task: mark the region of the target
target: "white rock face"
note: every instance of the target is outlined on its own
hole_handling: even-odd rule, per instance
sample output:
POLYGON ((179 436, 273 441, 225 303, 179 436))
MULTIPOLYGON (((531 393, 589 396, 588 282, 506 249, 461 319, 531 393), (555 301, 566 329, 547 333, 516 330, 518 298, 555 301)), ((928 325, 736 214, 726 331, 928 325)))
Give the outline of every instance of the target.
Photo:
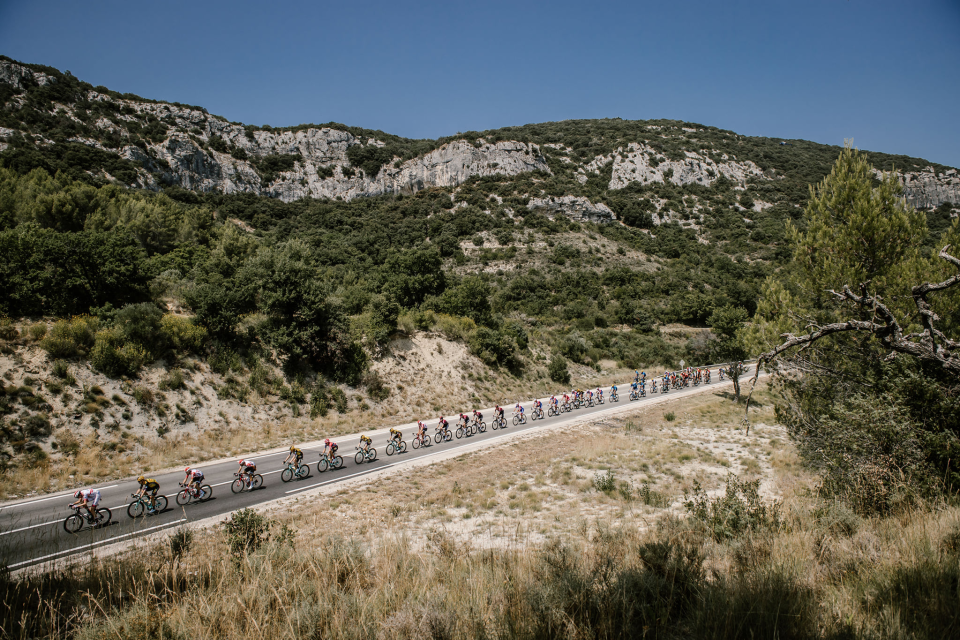
POLYGON ((532 198, 527 205, 528 210, 544 210, 550 218, 559 213, 565 215, 575 220, 599 223, 611 222, 616 220, 616 216, 612 210, 603 203, 593 204, 585 197, 568 196, 559 197, 532 198))
POLYGON ((0 81, 10 85, 19 90, 25 89, 30 83, 31 79, 39 85, 44 86, 55 81, 53 77, 40 72, 35 72, 21 65, 0 59, 0 81))
POLYGON ((614 189, 622 189, 634 181, 644 185, 656 182, 663 183, 667 180, 679 186, 690 184, 699 184, 707 187, 722 174, 739 186, 744 187, 748 178, 764 176, 762 170, 751 161, 739 162, 724 155, 722 162, 716 162, 709 157, 694 152, 686 151, 684 160, 676 161, 667 159, 652 148, 643 144, 631 143, 626 150, 619 149, 610 156, 603 156, 596 158, 583 169, 581 182, 586 182, 586 171, 597 171, 612 158, 613 162, 612 176, 607 188, 614 189))
MULTIPOLYGON (((914 207, 924 209, 935 208, 946 202, 954 204, 960 204, 960 176, 954 168, 937 174, 932 167, 928 167, 924 170, 919 172, 908 172, 900 174, 900 181, 904 188, 904 197, 914 207)), ((882 172, 874 171, 878 178, 882 177, 882 172)))

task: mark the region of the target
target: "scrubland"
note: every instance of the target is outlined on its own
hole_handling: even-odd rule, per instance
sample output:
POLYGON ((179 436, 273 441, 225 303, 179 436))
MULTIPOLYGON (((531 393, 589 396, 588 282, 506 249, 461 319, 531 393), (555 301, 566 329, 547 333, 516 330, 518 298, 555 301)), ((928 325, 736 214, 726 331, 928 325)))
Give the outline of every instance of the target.
POLYGON ((815 478, 801 467, 792 445, 775 421, 769 392, 762 387, 747 436, 740 408, 719 392, 660 404, 561 429, 545 428, 475 452, 233 516, 221 527, 175 532, 115 556, 77 562, 48 573, 23 573, 3 579, 3 626, 5 637, 154 638, 222 637, 411 638, 559 638, 661 637, 672 638, 941 638, 954 636, 960 623, 957 586, 960 575, 960 508, 943 502, 918 504, 884 517, 861 517, 840 503, 818 498, 815 478))

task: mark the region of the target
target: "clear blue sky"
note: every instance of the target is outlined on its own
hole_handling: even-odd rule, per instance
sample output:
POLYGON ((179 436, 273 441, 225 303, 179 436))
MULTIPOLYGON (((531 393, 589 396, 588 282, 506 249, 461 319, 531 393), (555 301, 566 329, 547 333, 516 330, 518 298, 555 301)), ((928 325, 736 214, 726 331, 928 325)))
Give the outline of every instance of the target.
POLYGON ((672 118, 712 125, 742 133, 839 144, 850 137, 859 148, 917 156, 960 167, 960 0, 835 0, 563 2, 488 1, 468 2, 251 2, 247 1, 75 2, 0 0, 0 52, 15 59, 54 66, 89 82, 151 98, 195 104, 235 121, 276 126, 336 121, 416 138, 562 119, 612 117, 629 119, 672 118))

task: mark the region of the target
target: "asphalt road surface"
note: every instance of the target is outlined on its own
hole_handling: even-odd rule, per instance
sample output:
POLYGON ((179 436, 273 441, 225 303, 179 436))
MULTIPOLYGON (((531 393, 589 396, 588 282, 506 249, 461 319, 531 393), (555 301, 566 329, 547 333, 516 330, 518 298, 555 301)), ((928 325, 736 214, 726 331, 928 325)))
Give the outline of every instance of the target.
MULTIPOLYGON (((163 512, 134 519, 127 515, 127 506, 138 486, 134 478, 98 485, 102 496, 100 506, 109 508, 113 514, 110 524, 95 528, 86 523, 78 533, 65 532, 63 522, 71 513, 67 505, 74 502, 73 493, 62 493, 4 505, 0 509, 0 563, 14 570, 84 552, 106 545, 261 504, 325 485, 371 473, 416 459, 465 447, 543 425, 558 425, 587 416, 597 416, 629 406, 638 406, 655 398, 681 397, 729 386, 729 381, 719 382, 715 373, 712 384, 670 391, 666 394, 650 394, 636 401, 629 401, 630 384, 619 386, 619 402, 582 408, 553 417, 546 417, 547 403, 544 398, 544 420, 530 420, 531 403, 524 404, 528 418, 525 424, 514 426, 511 417, 513 407, 505 406, 506 429, 492 430, 493 409, 481 410, 488 427, 485 432, 437 444, 434 440, 436 421, 427 421, 431 446, 413 449, 412 442, 415 430, 404 424, 402 429, 407 448, 405 453, 386 456, 387 430, 372 432, 373 445, 378 455, 375 461, 356 464, 354 458, 360 434, 335 438, 344 461, 341 469, 318 472, 317 464, 322 450, 304 448, 304 463, 310 466, 309 477, 282 482, 283 462, 289 451, 279 450, 245 456, 253 458, 264 481, 261 488, 235 494, 230 490, 238 467, 238 459, 198 465, 213 490, 210 499, 178 507, 176 497, 184 472, 152 475, 161 485, 160 493, 168 497, 168 507, 163 512)), ((447 416, 452 432, 456 429, 457 416, 447 416)))

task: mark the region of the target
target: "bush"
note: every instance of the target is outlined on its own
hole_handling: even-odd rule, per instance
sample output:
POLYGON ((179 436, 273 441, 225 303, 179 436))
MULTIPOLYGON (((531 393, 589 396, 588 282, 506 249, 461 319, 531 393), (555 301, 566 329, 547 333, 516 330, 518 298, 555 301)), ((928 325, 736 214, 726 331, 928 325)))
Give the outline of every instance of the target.
POLYGON ((575 330, 566 336, 562 341, 560 347, 561 353, 574 362, 581 362, 586 353, 588 348, 586 340, 579 332, 575 330))
POLYGON ((385 400, 390 394, 389 389, 384 385, 381 377, 378 372, 371 370, 364 375, 362 382, 366 388, 370 397, 379 402, 385 400))
POLYGON ((0 339, 9 341, 16 340, 20 335, 18 330, 9 317, 4 316, 0 316, 0 339))
POLYGON ((225 522, 223 526, 232 555, 239 562, 245 555, 256 551, 269 540, 269 531, 275 523, 252 509, 246 508, 233 513, 230 519, 225 522))
POLYGON ((32 325, 28 328, 29 339, 35 342, 42 340, 45 336, 47 332, 47 323, 39 322, 32 325))
POLYGON ((551 380, 561 384, 568 384, 570 381, 570 374, 568 370, 566 358, 559 354, 555 354, 551 360, 548 367, 548 372, 551 380))
POLYGON ((607 493, 613 491, 616 487, 615 476, 612 471, 608 470, 604 472, 595 472, 593 479, 593 485, 596 490, 600 492, 607 493))
POLYGON ((179 369, 171 369, 160 381, 158 387, 161 390, 174 390, 183 388, 185 385, 183 372, 179 369))
POLYGON ((111 377, 136 376, 147 360, 147 353, 142 346, 124 340, 123 334, 117 329, 111 328, 97 332, 94 346, 90 356, 91 363, 95 369, 111 377))
POLYGON ((69 320, 61 320, 55 323, 40 342, 40 346, 53 358, 72 358, 86 353, 94 344, 96 333, 99 327, 99 320, 92 316, 77 316, 69 320))
POLYGON ((454 316, 446 314, 435 314, 436 321, 434 328, 445 337, 449 340, 453 341, 460 340, 468 340, 476 330, 476 324, 472 319, 464 317, 454 316))
POLYGON ((206 328, 195 324, 191 319, 166 313, 160 321, 160 335, 164 344, 173 350, 197 353, 203 346, 207 337, 207 332, 206 328))
POLYGON ((153 352, 162 346, 161 341, 162 336, 161 325, 163 313, 155 304, 150 303, 128 304, 114 314, 114 325, 121 330, 126 341, 135 343, 153 352))
POLYGON ((479 327, 469 339, 471 352, 489 366, 501 366, 513 370, 519 368, 520 361, 516 354, 517 348, 515 340, 509 335, 499 331, 485 327, 479 327))
POLYGON ((348 400, 343 390, 338 387, 332 387, 330 394, 334 401, 336 409, 340 414, 346 413, 348 408, 348 400))
POLYGON ((725 494, 711 500, 698 481, 694 481, 693 494, 685 500, 684 507, 690 515, 704 525, 714 538, 718 541, 737 537, 748 531, 775 530, 782 525, 779 500, 767 506, 759 497, 760 480, 744 482, 732 474, 727 477, 725 494))
POLYGON ((70 377, 69 366, 64 360, 59 359, 54 361, 52 368, 52 373, 57 377, 61 379, 65 380, 70 377))

